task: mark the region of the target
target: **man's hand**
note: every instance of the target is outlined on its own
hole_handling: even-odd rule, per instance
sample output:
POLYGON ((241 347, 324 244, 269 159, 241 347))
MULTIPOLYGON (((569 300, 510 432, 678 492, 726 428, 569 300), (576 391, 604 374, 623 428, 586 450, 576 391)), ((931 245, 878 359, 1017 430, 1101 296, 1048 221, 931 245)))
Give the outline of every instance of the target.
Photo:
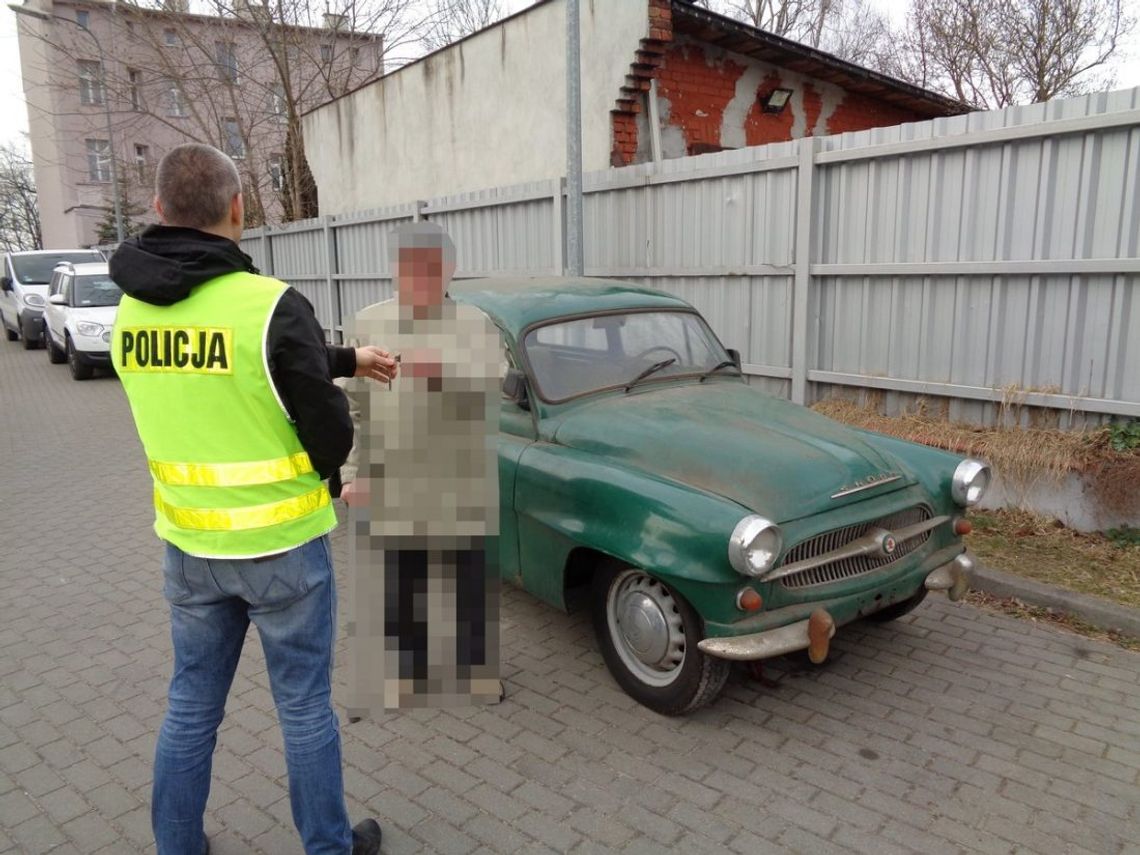
POLYGON ((355 348, 356 358, 356 366, 355 377, 366 377, 382 382, 389 383, 398 374, 398 366, 396 361, 387 350, 376 346, 368 345, 355 348))
POLYGON ((369 492, 367 482, 360 479, 356 479, 343 486, 341 492, 340 497, 349 507, 367 506, 369 498, 369 492))

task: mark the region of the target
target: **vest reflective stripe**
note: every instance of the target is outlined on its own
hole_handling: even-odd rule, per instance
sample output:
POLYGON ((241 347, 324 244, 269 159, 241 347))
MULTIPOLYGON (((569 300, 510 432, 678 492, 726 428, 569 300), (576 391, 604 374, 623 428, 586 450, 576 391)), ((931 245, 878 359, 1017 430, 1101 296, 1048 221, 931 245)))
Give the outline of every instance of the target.
POLYGON ((244 486, 271 483, 288 480, 314 471, 308 454, 304 451, 285 457, 263 461, 211 464, 149 461, 150 470, 155 479, 163 484, 179 486, 244 486))
POLYGON ((256 506, 224 509, 194 508, 175 507, 163 502, 156 489, 154 496, 155 509, 175 526, 181 529, 201 531, 240 531, 267 527, 299 519, 329 505, 331 501, 327 488, 322 485, 317 489, 297 497, 256 506))

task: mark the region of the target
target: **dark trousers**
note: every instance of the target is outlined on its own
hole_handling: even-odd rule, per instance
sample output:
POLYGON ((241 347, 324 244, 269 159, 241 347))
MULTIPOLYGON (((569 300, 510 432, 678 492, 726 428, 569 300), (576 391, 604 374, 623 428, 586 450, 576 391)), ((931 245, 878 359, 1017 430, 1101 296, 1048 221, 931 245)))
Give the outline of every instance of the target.
POLYGON ((486 664, 487 646, 487 566, 485 549, 435 550, 411 549, 385 550, 385 634, 398 648, 399 679, 427 680, 429 626, 428 621, 428 584, 430 576, 439 573, 447 586, 454 584, 456 600, 456 658, 459 678, 468 679, 471 667, 486 664))

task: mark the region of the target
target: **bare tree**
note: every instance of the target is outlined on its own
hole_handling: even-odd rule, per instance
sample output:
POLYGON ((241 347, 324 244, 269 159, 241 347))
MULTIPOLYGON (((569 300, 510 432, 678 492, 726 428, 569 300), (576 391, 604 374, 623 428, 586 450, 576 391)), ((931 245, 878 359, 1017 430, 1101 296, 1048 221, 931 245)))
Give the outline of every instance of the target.
POLYGON ((865 0, 696 0, 700 5, 768 32, 826 51, 849 61, 864 64, 874 64, 885 49, 885 42, 889 35, 889 26, 883 15, 866 5, 865 0))
POLYGON ((500 20, 504 16, 505 11, 500 0, 433 0, 420 40, 426 50, 434 51, 461 39, 500 20))
POLYGON ((0 245, 6 251, 42 249, 42 242, 36 192, 32 171, 32 166, 21 147, 9 142, 0 148, 0 245))
MULTIPOLYGON (((318 214, 316 187, 308 166, 301 126, 302 114, 374 79, 422 51, 420 38, 434 14, 419 0, 329 0, 320 12, 306 0, 192 0, 139 0, 122 0, 90 15, 90 32, 98 34, 107 62, 80 28, 55 21, 42 32, 55 58, 73 58, 78 65, 58 60, 49 71, 53 87, 83 94, 83 106, 111 104, 116 162, 138 173, 137 188, 147 187, 146 160, 157 161, 168 147, 191 140, 215 145, 233 156, 243 173, 249 224, 306 218, 318 214)), ((105 138, 101 115, 81 108, 57 118, 61 136, 105 138)), ((78 167, 74 156, 57 166, 73 175, 78 167)))
POLYGON ((918 84, 947 92, 966 102, 982 108, 996 108, 1078 94, 1112 86, 1111 64, 1123 38, 1132 30, 1136 21, 1124 13, 1121 0, 913 0, 905 27, 887 42, 891 47, 880 57, 885 70, 918 84))

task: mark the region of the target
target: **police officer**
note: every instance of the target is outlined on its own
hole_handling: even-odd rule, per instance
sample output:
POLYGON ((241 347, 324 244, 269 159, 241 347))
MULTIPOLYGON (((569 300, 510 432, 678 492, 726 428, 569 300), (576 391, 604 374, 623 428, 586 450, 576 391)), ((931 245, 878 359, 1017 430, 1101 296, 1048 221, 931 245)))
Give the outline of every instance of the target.
POLYGON ((352 425, 344 395, 332 382, 332 376, 359 376, 389 382, 397 366, 382 347, 328 348, 309 301, 281 281, 261 276, 238 246, 245 218, 239 173, 229 157, 209 146, 188 143, 170 151, 157 167, 155 208, 162 223, 125 242, 110 260, 111 275, 124 292, 112 338, 112 358, 128 399, 154 482, 155 531, 165 543, 164 594, 171 608, 174 669, 155 756, 152 820, 159 855, 199 855, 210 850, 202 827, 217 731, 250 621, 259 631, 284 741, 293 818, 308 855, 371 855, 380 849, 381 830, 374 818, 350 828, 344 799, 338 722, 331 703, 331 679, 336 629, 336 595, 328 535, 336 522, 325 480, 339 468, 352 445, 352 425))

